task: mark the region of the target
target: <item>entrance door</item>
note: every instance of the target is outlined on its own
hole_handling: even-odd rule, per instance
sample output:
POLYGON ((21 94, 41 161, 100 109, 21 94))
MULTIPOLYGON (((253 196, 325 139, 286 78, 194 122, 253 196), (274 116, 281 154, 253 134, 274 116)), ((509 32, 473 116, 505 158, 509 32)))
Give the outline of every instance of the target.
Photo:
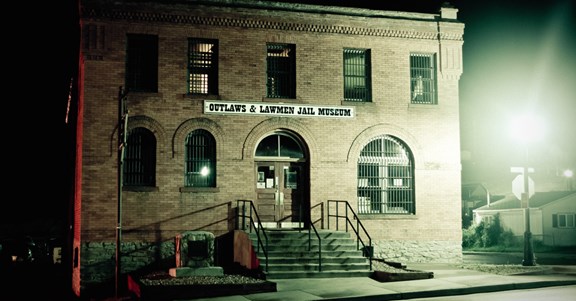
POLYGON ((304 203, 305 191, 304 181, 305 175, 304 163, 300 162, 256 162, 256 177, 257 211, 264 226, 270 228, 290 228, 303 227, 304 223, 303 216, 307 216, 304 210, 309 210, 304 203))

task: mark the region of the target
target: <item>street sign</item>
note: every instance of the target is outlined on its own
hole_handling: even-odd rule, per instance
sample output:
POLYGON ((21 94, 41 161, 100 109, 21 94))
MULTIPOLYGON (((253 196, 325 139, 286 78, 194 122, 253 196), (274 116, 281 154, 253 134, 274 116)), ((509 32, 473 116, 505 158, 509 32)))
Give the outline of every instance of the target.
MULTIPOLYGON (((523 173, 525 168, 523 167, 511 167, 510 171, 513 173, 523 173)), ((529 173, 534 173, 534 168, 529 167, 528 170, 529 173)))
MULTIPOLYGON (((524 175, 521 174, 516 176, 512 182, 512 190, 515 196, 520 200, 522 200, 522 193, 525 191, 524 186, 524 175)), ((534 194, 534 182, 529 176, 528 178, 528 198, 531 198, 534 194)), ((522 207, 527 207, 527 204, 522 204, 522 207)))

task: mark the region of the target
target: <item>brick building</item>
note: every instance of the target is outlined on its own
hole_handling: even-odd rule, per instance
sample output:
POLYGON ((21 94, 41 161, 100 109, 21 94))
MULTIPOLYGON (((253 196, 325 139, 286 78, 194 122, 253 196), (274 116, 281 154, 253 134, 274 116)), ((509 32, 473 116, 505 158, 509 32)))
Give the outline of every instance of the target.
POLYGON ((121 241, 122 268, 125 272, 166 259, 173 248, 169 246, 176 234, 191 230, 210 231, 218 238, 234 229, 237 200, 252 200, 265 227, 308 227, 311 222, 326 217, 326 211, 315 209, 329 200, 346 200, 358 215, 373 240, 374 256, 407 262, 459 262, 461 258, 461 236, 459 100, 458 82, 462 71, 463 24, 457 20, 457 8, 439 6, 437 14, 376 10, 256 1, 197 0, 177 1, 127 1, 85 0, 81 2, 81 49, 79 75, 77 150, 74 203, 73 286, 76 293, 114 277, 116 241, 121 241), (118 147, 126 137, 125 148, 118 147))

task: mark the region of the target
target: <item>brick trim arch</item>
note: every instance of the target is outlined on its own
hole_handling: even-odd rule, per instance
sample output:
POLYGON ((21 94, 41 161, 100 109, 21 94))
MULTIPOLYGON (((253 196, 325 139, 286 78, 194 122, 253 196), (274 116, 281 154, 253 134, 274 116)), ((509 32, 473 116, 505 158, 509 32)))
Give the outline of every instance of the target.
POLYGON ((242 159, 250 159, 254 158, 255 149, 259 140, 268 134, 278 130, 286 130, 291 132, 298 136, 302 140, 306 153, 307 160, 310 161, 313 159, 314 155, 318 153, 318 147, 316 141, 308 128, 297 121, 293 119, 283 118, 272 118, 265 120, 253 128, 246 138, 242 150, 242 159))
POLYGON ((367 128, 356 137, 350 147, 347 158, 347 162, 351 164, 356 164, 362 149, 371 138, 381 135, 388 135, 396 137, 403 142, 410 150, 414 158, 414 167, 417 169, 422 168, 424 160, 422 156, 421 146, 419 144, 416 138, 400 127, 390 124, 385 123, 383 124, 378 124, 367 128))
POLYGON ((215 139, 216 145, 216 150, 217 162, 222 151, 221 147, 222 147, 224 139, 224 132, 220 126, 215 122, 207 118, 193 118, 185 121, 177 128, 174 134, 171 144, 172 150, 172 158, 180 158, 184 154, 184 150, 185 140, 188 134, 192 131, 198 129, 203 129, 211 133, 215 139))
MULTIPOLYGON (((157 154, 157 158, 159 158, 159 155, 166 153, 165 149, 166 145, 166 132, 159 122, 150 117, 142 115, 138 115, 134 116, 129 116, 127 125, 128 125, 127 131, 129 132, 131 130, 138 127, 142 127, 147 129, 151 131, 154 135, 156 139, 157 154)), ((111 154, 115 154, 114 153, 116 149, 116 145, 118 145, 118 123, 115 128, 110 142, 111 148, 111 154)))

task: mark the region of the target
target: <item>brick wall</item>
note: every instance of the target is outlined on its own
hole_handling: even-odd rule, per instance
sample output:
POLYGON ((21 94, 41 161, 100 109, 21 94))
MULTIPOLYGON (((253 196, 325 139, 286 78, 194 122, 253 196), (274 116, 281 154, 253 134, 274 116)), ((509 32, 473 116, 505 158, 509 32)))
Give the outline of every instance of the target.
MULTIPOLYGON (((157 189, 146 192, 123 191, 123 238, 127 241, 164 241, 185 230, 207 230, 218 235, 232 230, 235 199, 255 199, 254 151, 258 141, 271 131, 280 128, 290 131, 301 137, 308 149, 310 205, 333 199, 349 201, 356 208, 356 162, 362 148, 370 138, 384 134, 394 135, 407 144, 414 155, 416 215, 366 216, 363 220, 374 240, 378 241, 376 253, 385 252, 386 242, 422 243, 425 248, 434 243, 448 247, 452 255, 460 246, 460 161, 458 83, 462 68, 461 60, 463 24, 456 22, 435 22, 435 15, 407 13, 391 18, 386 15, 377 18, 340 14, 324 14, 240 8, 210 8, 199 6, 184 9, 167 7, 141 8, 145 13, 141 19, 134 13, 135 9, 118 6, 106 14, 84 12, 83 29, 92 26, 98 34, 84 45, 84 120, 82 148, 82 180, 81 241, 114 242, 117 218, 117 122, 118 88, 124 85, 126 33, 154 34, 159 36, 159 93, 134 93, 128 95, 129 127, 144 126, 153 132, 157 140, 157 189), (281 100, 305 104, 355 107, 357 117, 349 119, 214 115, 203 114, 203 99, 186 95, 187 40, 191 37, 217 39, 219 43, 219 99, 249 102, 263 102, 266 91, 266 42, 292 43, 296 45, 296 100, 281 100), (215 136, 217 148, 217 189, 205 191, 182 191, 184 168, 183 140, 189 130, 203 127, 215 136), (371 49, 372 103, 343 103, 342 50, 345 46, 371 49), (438 105, 410 105, 409 56, 410 51, 432 52, 438 54, 438 105)), ((431 252, 442 253, 436 247, 431 252)))

